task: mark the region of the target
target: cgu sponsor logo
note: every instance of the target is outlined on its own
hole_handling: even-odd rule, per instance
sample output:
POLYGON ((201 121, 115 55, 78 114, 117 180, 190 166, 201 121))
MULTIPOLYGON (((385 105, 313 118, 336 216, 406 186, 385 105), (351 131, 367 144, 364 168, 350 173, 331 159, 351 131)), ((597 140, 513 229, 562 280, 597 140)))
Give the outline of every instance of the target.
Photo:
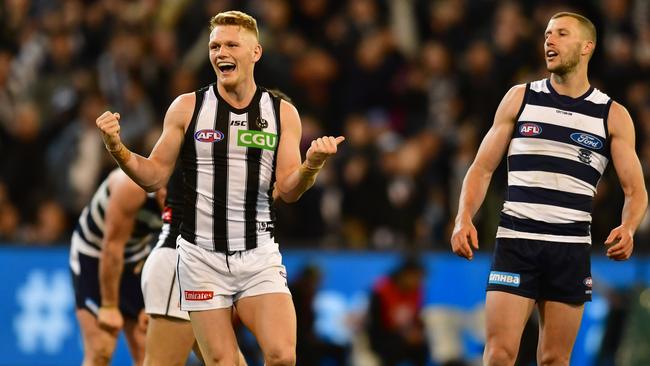
POLYGON ((542 129, 539 125, 532 123, 525 123, 523 124, 522 124, 519 130, 521 135, 526 136, 535 136, 541 134, 542 130, 542 129))
POLYGON ((571 134, 570 137, 573 141, 581 145, 589 148, 597 150, 603 148, 603 142, 599 138, 589 134, 585 133, 580 133, 576 132, 571 134))
POLYGON ((185 300, 190 301, 203 301, 212 299, 214 295, 213 291, 197 291, 185 290, 184 293, 185 296, 185 300))
POLYGON ((224 137, 224 134, 220 131, 212 129, 204 129, 198 131, 194 134, 194 138, 198 141, 201 142, 205 142, 209 143, 222 141, 224 137))
POLYGON ((489 284, 495 284, 504 285, 514 287, 519 287, 520 283, 520 275, 515 273, 491 271, 489 277, 489 284))
POLYGON ((238 130, 237 146, 246 147, 257 148, 267 150, 274 151, 277 145, 277 135, 261 131, 247 130, 238 130))

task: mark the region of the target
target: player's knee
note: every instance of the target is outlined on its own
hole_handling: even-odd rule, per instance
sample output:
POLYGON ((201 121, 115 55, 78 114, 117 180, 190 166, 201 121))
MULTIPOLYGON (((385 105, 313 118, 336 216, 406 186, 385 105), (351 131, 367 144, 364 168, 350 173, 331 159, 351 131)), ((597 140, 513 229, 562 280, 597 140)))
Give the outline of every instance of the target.
POLYGON ((265 355, 265 361, 266 365, 271 366, 294 366, 296 363, 296 358, 295 349, 288 347, 279 347, 272 350, 265 355))
POLYGON ((512 349, 503 345, 496 344, 492 343, 487 343, 484 353, 484 364, 488 366, 507 366, 514 365, 516 359, 517 353, 517 349, 512 349))
POLYGON ((570 363, 570 355, 565 355, 553 352, 543 352, 539 361, 539 366, 568 366, 570 363))
POLYGON ((93 349, 90 353, 90 358, 93 365, 101 366, 105 365, 109 365, 112 357, 112 349, 108 347, 98 346, 93 349))

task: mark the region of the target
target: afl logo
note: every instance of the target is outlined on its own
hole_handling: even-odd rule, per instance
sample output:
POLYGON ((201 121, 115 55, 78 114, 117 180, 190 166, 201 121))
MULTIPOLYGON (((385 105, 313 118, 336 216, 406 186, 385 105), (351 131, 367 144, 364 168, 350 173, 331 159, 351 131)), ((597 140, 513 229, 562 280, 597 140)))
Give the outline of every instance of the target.
POLYGON ((573 141, 582 146, 597 150, 603 148, 603 142, 598 138, 592 135, 585 133, 573 133, 569 136, 573 141))
POLYGON ((541 134, 542 130, 542 129, 539 125, 532 123, 525 123, 523 124, 522 124, 519 130, 520 134, 524 136, 535 136, 541 134))
POLYGON ((217 130, 209 129, 198 130, 194 135, 194 137, 197 141, 202 142, 208 142, 208 143, 221 141, 224 137, 223 133, 217 130))
POLYGON ((593 283, 593 282, 591 277, 586 277, 588 278, 585 278, 583 282, 585 286, 591 288, 593 283))

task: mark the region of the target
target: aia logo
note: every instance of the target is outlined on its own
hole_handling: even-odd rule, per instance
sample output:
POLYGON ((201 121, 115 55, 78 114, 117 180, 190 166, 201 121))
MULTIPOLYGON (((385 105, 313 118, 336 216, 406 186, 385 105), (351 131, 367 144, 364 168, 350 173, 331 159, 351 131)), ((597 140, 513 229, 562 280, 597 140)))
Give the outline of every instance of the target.
POLYGON ((542 130, 542 128, 538 125, 534 123, 525 123, 523 124, 522 124, 519 130, 520 134, 524 136, 535 136, 541 134, 542 130))
POLYGON ((222 141, 224 137, 224 134, 220 131, 212 129, 204 129, 198 131, 194 134, 194 138, 198 141, 201 142, 205 142, 209 143, 222 141))
POLYGON ((213 291, 193 291, 187 290, 185 291, 184 292, 185 300, 190 301, 203 301, 212 299, 214 294, 213 291))
POLYGON ((583 282, 586 287, 591 288, 593 283, 593 282, 591 277, 586 277, 588 278, 585 278, 583 282))
POLYGON ((167 223, 171 223, 172 219, 172 208, 170 207, 165 207, 162 214, 162 218, 163 222, 167 223))

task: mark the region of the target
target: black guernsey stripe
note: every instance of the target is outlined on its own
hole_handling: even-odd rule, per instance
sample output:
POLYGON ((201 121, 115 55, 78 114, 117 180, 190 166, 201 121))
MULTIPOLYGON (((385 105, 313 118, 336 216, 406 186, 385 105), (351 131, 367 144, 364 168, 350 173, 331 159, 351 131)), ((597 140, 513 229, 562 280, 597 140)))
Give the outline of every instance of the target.
MULTIPOLYGON (((257 247, 257 203, 259 187, 260 184, 259 179, 262 149, 248 147, 246 153, 247 168, 247 173, 245 193, 245 246, 247 250, 257 247)), ((247 114, 248 128, 250 130, 260 131, 261 129, 258 122, 261 118, 260 113, 260 99, 258 95, 261 93, 259 88, 251 107, 247 114)))
POLYGON ((509 185, 507 201, 517 202, 541 204, 549 205, 578 210, 585 212, 591 213, 593 199, 591 196, 567 192, 544 188, 535 187, 519 186, 509 185))
POLYGON ((197 193, 196 189, 197 183, 197 163, 194 139, 194 133, 196 129, 197 120, 203 105, 205 93, 209 87, 205 87, 195 92, 196 99, 192 118, 186 132, 181 157, 184 180, 183 182, 184 186, 184 205, 183 210, 184 218, 180 225, 181 236, 187 241, 191 243, 196 243, 196 215, 197 193))
POLYGON ((580 162, 551 156, 541 155, 534 155, 523 154, 519 155, 512 155, 508 157, 508 163, 509 171, 540 171, 563 174, 574 177, 590 184, 595 187, 601 175, 595 168, 580 162))
POLYGON ((499 226, 512 230, 531 233, 552 235, 571 236, 590 236, 590 222, 558 223, 550 223, 529 219, 521 219, 501 212, 501 218, 499 226))
POLYGON ((528 100, 528 104, 531 105, 547 107, 564 111, 569 112, 577 113, 596 118, 603 118, 603 111, 607 104, 597 104, 587 100, 578 101, 574 104, 570 105, 559 104, 551 95, 550 93, 536 92, 531 90, 531 92, 528 100))
MULTIPOLYGON (((215 129, 222 132, 224 136, 222 142, 212 144, 214 163, 213 192, 214 192, 213 213, 214 217, 213 222, 213 229, 214 251, 227 252, 228 248, 227 216, 228 170, 229 131, 230 111, 227 105, 221 98, 217 98, 215 118, 215 129)), ((215 84, 213 92, 217 95, 218 91, 215 84)))
MULTIPOLYGON (((277 156, 279 148, 279 143, 281 135, 280 107, 282 99, 274 96, 273 94, 269 93, 273 102, 273 107, 274 117, 276 125, 276 133, 278 142, 276 148, 274 152, 272 172, 270 184, 268 193, 268 197, 270 212, 271 221, 274 222, 276 221, 276 216, 275 207, 273 204, 273 191, 275 184, 276 180, 276 176, 277 156)), ((273 237, 274 235, 275 226, 271 234, 273 237)))

